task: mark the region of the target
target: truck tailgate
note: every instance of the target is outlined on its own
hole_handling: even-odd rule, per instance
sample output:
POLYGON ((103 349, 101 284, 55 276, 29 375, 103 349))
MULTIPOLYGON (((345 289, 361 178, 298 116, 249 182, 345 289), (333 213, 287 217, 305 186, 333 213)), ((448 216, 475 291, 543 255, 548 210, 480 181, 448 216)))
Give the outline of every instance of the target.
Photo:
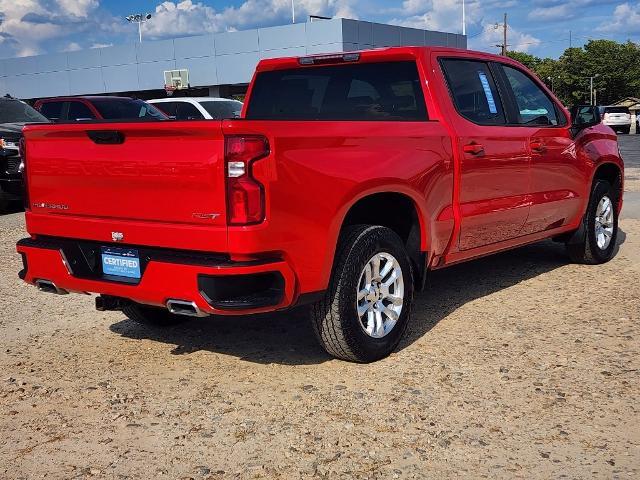
POLYGON ((220 121, 182 122, 159 122, 33 125, 25 129, 27 160, 27 179, 31 209, 34 214, 61 217, 129 221, 139 223, 163 223, 221 227, 226 225, 224 165, 224 143, 220 121))

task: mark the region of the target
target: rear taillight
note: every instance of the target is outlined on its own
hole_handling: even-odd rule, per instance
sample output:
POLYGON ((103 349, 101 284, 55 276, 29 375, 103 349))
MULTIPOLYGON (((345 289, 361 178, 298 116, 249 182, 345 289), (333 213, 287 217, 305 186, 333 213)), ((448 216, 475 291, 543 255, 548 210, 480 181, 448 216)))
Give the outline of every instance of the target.
POLYGON ((26 144, 24 136, 19 140, 19 154, 21 161, 21 170, 23 182, 23 203, 25 211, 30 209, 29 195, 27 180, 27 155, 26 144))
POLYGON ((269 146, 268 141, 265 137, 256 135, 225 136, 225 153, 227 184, 227 199, 228 221, 229 225, 248 225, 262 222, 265 217, 265 201, 264 186, 253 176, 253 163, 269 155, 269 146))

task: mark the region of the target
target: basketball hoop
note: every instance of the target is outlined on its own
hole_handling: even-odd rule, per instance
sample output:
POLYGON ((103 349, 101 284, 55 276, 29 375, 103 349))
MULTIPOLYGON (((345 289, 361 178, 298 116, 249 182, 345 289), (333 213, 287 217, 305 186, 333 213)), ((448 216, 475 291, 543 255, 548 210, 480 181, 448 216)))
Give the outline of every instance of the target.
POLYGON ((172 96, 176 90, 180 90, 189 89, 189 74, 187 69, 179 69, 177 70, 169 70, 163 72, 164 82, 164 86, 167 96, 172 96))

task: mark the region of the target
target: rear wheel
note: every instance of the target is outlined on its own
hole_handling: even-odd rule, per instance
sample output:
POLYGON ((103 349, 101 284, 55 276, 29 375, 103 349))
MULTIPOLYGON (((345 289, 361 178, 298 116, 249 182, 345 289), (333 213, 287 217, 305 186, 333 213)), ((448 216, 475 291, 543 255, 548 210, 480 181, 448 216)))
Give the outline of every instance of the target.
POLYGON ((347 228, 341 237, 336 254, 336 258, 330 284, 324 298, 312 307, 312 323, 319 342, 330 355, 344 360, 363 363, 371 362, 388 356, 398 344, 408 325, 413 295, 413 279, 410 261, 402 241, 396 233, 386 227, 360 225, 347 228))
POLYGON ((178 324, 186 321, 187 317, 183 315, 176 315, 171 313, 165 308, 136 304, 132 304, 122 308, 122 312, 130 319, 139 323, 152 326, 159 326, 164 327, 178 324))
POLYGON ((599 264, 609 261, 614 255, 618 230, 617 196, 610 183, 603 180, 597 180, 594 184, 585 218, 585 225, 586 231, 583 239, 579 243, 567 245, 569 255, 573 262, 591 264, 599 264))
POLYGON ((628 134, 630 133, 631 127, 629 126, 625 127, 622 130, 623 133, 628 134))

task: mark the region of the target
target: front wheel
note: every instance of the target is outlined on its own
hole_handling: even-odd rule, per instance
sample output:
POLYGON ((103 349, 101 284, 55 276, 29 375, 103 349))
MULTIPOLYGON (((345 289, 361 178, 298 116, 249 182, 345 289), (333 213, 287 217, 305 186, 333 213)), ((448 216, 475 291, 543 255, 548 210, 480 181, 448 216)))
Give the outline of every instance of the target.
POLYGON ((380 226, 359 225, 346 228, 340 238, 330 284, 324 298, 312 307, 312 323, 319 342, 330 355, 344 360, 362 363, 368 363, 388 356, 398 344, 408 325, 413 297, 413 278, 411 264, 402 240, 390 229, 380 226))
POLYGON ((577 263, 594 264, 605 263, 613 258, 615 251, 618 229, 618 219, 617 196, 610 183, 603 180, 599 180, 594 183, 584 221, 586 230, 584 237, 581 242, 566 245, 571 260, 577 263))

